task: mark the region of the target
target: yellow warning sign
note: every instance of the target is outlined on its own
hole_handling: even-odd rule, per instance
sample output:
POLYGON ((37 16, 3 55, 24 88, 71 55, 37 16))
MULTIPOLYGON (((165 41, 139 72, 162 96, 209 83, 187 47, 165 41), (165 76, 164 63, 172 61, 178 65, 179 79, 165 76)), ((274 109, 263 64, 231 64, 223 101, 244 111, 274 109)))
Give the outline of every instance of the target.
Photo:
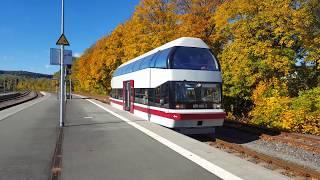
POLYGON ((69 46, 70 45, 65 35, 63 34, 62 34, 56 43, 56 45, 62 45, 69 46))

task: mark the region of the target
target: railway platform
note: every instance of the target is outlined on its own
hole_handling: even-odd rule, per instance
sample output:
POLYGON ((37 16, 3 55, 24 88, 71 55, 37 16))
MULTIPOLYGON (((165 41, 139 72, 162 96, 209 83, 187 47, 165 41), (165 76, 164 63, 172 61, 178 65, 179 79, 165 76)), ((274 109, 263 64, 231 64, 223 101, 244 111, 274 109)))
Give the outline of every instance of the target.
MULTIPOLYGON (((76 96, 67 102, 67 110, 65 126, 63 129, 64 135, 62 143, 62 162, 60 180, 80 179, 140 179, 173 179, 177 180, 182 179, 186 180, 201 179, 260 179, 288 179, 285 176, 257 165, 188 137, 161 126, 140 119, 132 114, 115 109, 108 105, 86 97, 76 96)), ((56 140, 58 135, 57 131, 59 112, 57 99, 54 94, 46 94, 43 97, 0 111, 0 142, 1 146, 0 157, 0 179, 49 179, 56 140)))
POLYGON ((288 179, 285 176, 252 163, 181 134, 166 128, 141 119, 127 112, 116 109, 107 104, 82 96, 77 96, 67 103, 67 112, 68 110, 66 125, 64 131, 62 175, 62 179, 260 179, 288 179))

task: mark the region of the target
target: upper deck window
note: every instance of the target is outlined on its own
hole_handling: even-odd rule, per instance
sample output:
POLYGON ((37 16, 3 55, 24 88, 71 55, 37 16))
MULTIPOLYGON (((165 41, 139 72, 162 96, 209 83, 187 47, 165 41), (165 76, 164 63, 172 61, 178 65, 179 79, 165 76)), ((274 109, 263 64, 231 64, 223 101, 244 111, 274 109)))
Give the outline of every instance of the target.
POLYGON ((159 53, 157 57, 156 58, 155 64, 154 67, 157 68, 167 68, 167 63, 169 54, 171 50, 171 48, 163 50, 159 52, 157 53, 159 53))
POLYGON ((209 49, 202 48, 184 47, 178 47, 175 52, 172 59, 171 66, 172 69, 184 69, 201 70, 214 71, 219 69, 218 63, 215 58, 212 54, 209 49))

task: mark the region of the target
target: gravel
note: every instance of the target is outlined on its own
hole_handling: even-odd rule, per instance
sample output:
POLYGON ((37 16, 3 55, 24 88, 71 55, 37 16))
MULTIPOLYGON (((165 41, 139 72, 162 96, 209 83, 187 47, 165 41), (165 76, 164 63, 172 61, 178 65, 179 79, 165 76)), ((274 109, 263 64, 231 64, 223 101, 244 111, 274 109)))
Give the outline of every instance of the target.
POLYGON ((275 141, 267 141, 260 139, 258 135, 255 135, 234 129, 230 128, 226 128, 220 127, 222 128, 217 128, 217 138, 221 139, 228 142, 239 144, 258 152, 284 160, 294 163, 316 170, 320 172, 320 154, 315 152, 308 151, 299 147, 291 146, 287 144, 275 141))
POLYGON ((307 167, 320 171, 320 154, 310 152, 303 149, 288 145, 280 142, 268 141, 261 140, 257 140, 248 143, 242 144, 244 146, 254 150, 258 152, 266 154, 275 157, 291 162, 307 167))

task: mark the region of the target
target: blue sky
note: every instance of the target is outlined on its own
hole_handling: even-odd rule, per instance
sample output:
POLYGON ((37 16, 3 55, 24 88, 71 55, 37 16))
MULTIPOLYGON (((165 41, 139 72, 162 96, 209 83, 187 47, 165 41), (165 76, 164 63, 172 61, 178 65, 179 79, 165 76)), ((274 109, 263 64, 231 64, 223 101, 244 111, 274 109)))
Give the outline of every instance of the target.
MULTIPOLYGON (((0 70, 23 70, 41 73, 51 74, 57 71, 58 67, 49 65, 49 49, 57 47, 55 44, 60 35, 60 12, 61 0, 0 0, 0 70)), ((135 7, 139 2, 139 0, 92 0, 88 1, 82 0, 65 0, 65 33, 71 45, 66 48, 72 50, 74 54, 81 54, 87 48, 94 44, 98 39, 112 31, 117 25, 128 20, 134 11, 135 7)))

